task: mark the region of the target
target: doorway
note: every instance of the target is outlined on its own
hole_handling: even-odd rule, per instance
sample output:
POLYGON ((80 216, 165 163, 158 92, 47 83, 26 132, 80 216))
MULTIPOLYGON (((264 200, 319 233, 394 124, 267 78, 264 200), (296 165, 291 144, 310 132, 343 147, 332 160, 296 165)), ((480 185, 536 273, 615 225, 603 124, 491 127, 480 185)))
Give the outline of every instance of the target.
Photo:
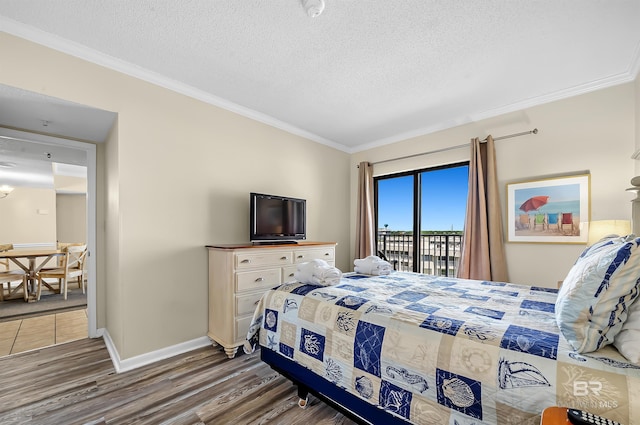
MULTIPOLYGON (((5 162, 10 163, 10 158, 27 158, 31 161, 46 163, 53 163, 71 167, 84 167, 86 171, 86 216, 84 232, 88 251, 86 270, 87 270, 86 297, 86 321, 85 334, 92 338, 100 336, 97 327, 96 260, 96 148, 94 144, 5 128, 0 128, 0 154, 5 162)), ((74 315, 61 312, 50 319, 56 328, 74 315)), ((14 181, 13 184, 28 186, 28 181, 21 182, 14 181)), ((20 180, 20 174, 16 173, 16 179, 20 180)), ((50 211, 37 212, 46 215, 50 211)), ((23 179, 28 180, 26 172, 23 179)), ((55 241, 43 241, 49 242, 55 245, 55 241)))

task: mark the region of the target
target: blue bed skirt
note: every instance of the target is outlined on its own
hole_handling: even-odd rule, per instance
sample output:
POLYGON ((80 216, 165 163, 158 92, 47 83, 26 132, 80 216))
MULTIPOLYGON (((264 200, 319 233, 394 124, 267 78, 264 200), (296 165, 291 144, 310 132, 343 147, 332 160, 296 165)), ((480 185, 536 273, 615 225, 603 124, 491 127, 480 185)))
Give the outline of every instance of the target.
POLYGON ((356 422, 362 424, 409 425, 409 422, 378 407, 374 406, 336 386, 329 381, 317 375, 308 369, 265 347, 260 347, 261 360, 266 363, 273 369, 293 382, 298 388, 298 393, 302 398, 307 391, 356 422))

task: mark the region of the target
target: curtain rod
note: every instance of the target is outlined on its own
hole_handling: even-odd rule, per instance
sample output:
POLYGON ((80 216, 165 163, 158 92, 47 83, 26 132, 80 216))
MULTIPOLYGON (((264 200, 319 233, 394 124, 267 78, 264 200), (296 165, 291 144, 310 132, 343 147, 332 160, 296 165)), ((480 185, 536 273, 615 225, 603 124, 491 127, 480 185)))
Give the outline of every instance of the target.
MULTIPOLYGON (((399 160, 411 158, 419 156, 426 155, 443 152, 460 148, 469 147, 469 143, 465 143, 467 144, 462 144, 439 149, 420 153, 410 155, 401 157, 384 160, 379 161, 371 163, 372 165, 384 163, 399 160)), ((538 133, 538 129, 534 128, 533 130, 497 137, 493 139, 495 141, 510 138, 526 135, 538 133)), ((486 142, 488 138, 484 138, 481 142, 486 142)))

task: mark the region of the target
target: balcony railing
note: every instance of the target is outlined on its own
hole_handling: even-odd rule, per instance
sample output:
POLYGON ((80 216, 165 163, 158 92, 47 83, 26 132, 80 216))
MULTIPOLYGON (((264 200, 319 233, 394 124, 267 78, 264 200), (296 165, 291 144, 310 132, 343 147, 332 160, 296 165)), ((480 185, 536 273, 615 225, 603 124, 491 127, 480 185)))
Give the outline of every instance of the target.
POLYGON ((419 258, 414 260, 413 234, 409 232, 390 232, 380 231, 378 235, 377 248, 389 261, 396 264, 396 269, 402 271, 414 271, 414 262, 416 266, 415 271, 426 274, 445 276, 455 276, 458 269, 461 254, 462 232, 432 233, 420 235, 419 240, 419 258))

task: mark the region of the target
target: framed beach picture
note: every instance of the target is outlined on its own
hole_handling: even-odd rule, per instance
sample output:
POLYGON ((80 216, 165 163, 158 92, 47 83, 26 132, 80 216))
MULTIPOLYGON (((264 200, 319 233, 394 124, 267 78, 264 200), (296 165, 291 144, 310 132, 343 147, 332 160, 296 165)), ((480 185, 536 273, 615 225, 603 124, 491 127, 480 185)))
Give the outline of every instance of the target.
POLYGON ((549 178, 525 182, 507 184, 507 214, 508 224, 507 241, 512 242, 567 243, 586 244, 588 236, 588 225, 590 217, 590 174, 549 178))

